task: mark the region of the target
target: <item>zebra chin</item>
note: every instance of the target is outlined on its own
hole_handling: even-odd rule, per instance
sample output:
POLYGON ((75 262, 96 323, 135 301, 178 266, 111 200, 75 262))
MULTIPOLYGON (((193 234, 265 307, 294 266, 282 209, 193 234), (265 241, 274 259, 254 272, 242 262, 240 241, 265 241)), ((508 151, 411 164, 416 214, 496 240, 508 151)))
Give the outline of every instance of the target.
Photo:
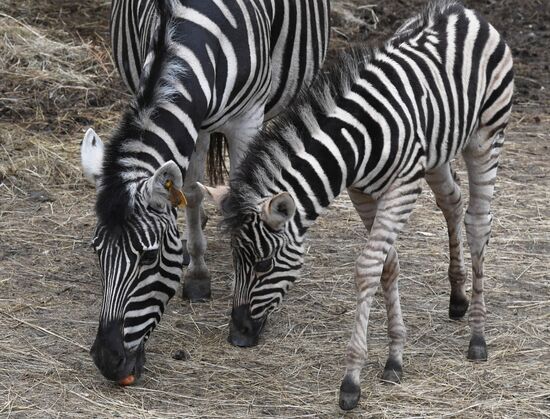
POLYGON ((249 347, 257 345, 267 319, 267 315, 259 319, 253 319, 250 314, 248 303, 235 308, 233 308, 231 318, 229 335, 228 340, 232 345, 240 347, 249 347))
POLYGON ((136 349, 130 350, 126 349, 124 345, 124 340, 122 322, 111 322, 105 325, 100 324, 96 338, 91 348, 90 352, 95 364, 104 377, 110 380, 115 381, 120 383, 129 377, 133 376, 132 383, 141 376, 145 362, 144 340, 138 345, 136 349))

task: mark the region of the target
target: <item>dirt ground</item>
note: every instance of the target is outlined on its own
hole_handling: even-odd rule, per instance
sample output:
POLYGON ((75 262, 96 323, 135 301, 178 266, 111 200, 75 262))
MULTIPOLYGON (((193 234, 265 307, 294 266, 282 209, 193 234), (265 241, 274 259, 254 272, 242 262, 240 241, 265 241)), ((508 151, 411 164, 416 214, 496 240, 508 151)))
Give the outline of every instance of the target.
MULTIPOLYGON (((351 333, 355 305, 353 263, 367 237, 346 196, 340 197, 311 231, 303 277, 279 312, 271 317, 259 346, 247 350, 232 347, 226 341, 231 303, 231 268, 228 242, 216 229, 218 219, 212 208, 207 233, 209 240, 208 260, 213 276, 213 299, 209 303, 191 304, 175 297, 148 345, 146 371, 138 385, 125 389, 104 380, 87 354, 96 332, 101 292, 98 267, 89 244, 94 224, 94 190, 85 183, 79 169, 79 143, 88 125, 107 138, 128 98, 113 66, 108 47, 109 0, 70 1, 66 0, 5 0, 0 3, 0 329, 0 417, 233 417, 238 416, 335 417, 344 415, 337 406, 337 394, 343 371, 344 350, 351 333), (188 352, 189 359, 177 362, 171 355, 182 348, 188 352)), ((515 107, 501 161, 493 210, 493 233, 486 261, 487 338, 490 358, 486 363, 472 364, 465 359, 469 336, 468 322, 447 319, 449 288, 446 277, 448 254, 444 221, 427 189, 398 245, 402 270, 400 288, 408 339, 404 356, 404 382, 397 386, 384 386, 379 379, 387 353, 385 309, 379 296, 372 311, 369 334, 369 360, 363 370, 361 405, 347 416, 398 417, 550 417, 550 28, 550 2, 546 0, 466 1, 481 12, 507 37, 515 56, 516 82, 515 107)), ((378 43, 425 2, 421 1, 333 1, 332 52, 354 42, 378 43)), ((464 167, 457 165, 460 176, 465 179, 464 167)))

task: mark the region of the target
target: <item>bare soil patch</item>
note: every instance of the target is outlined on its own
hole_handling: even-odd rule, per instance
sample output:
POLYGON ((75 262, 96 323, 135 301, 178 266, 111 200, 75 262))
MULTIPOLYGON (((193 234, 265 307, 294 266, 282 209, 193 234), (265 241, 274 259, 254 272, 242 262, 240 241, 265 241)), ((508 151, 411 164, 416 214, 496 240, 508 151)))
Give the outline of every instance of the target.
MULTIPOLYGON (((342 375, 345 346, 351 334, 355 307, 353 264, 367 236, 346 195, 339 198, 311 231, 303 278, 289 296, 281 311, 272 316, 259 346, 246 350, 231 347, 226 340, 231 302, 231 261, 228 241, 218 233, 216 212, 210 207, 208 262, 213 276, 213 300, 206 304, 192 304, 174 298, 148 346, 148 363, 141 383, 125 389, 104 380, 87 354, 96 333, 101 294, 98 266, 89 245, 94 223, 94 190, 86 184, 79 170, 79 143, 86 128, 92 124, 104 137, 114 127, 128 97, 111 62, 108 34, 109 0, 78 2, 63 0, 6 0, 0 4, 0 328, 0 416, 31 417, 178 417, 293 416, 341 417, 336 395, 342 375), (184 360, 173 360, 172 353, 184 349, 184 360)), ((493 235, 486 260, 487 335, 490 360, 477 365, 465 359, 470 330, 466 321, 449 321, 447 314, 449 288, 446 277, 448 256, 444 221, 427 187, 407 228, 398 243, 402 271, 400 287, 408 339, 405 350, 405 373, 403 385, 385 387, 379 379, 387 353, 386 321, 382 298, 378 297, 370 319, 369 360, 363 372, 361 405, 350 416, 399 417, 550 417, 550 94, 550 5, 547 0, 466 1, 484 14, 507 37, 515 55, 517 93, 513 117, 501 161, 494 205, 493 235)), ((336 50, 355 42, 378 43, 425 2, 419 0, 372 2, 356 0, 334 0, 331 58, 336 50)), ((458 163, 458 172, 465 181, 464 168, 458 163)))

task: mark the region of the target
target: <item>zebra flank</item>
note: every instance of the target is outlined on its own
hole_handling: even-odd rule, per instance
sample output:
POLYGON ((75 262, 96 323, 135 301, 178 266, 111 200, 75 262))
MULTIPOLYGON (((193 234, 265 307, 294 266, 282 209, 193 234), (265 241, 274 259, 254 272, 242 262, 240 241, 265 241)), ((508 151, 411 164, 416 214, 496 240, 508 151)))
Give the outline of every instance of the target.
POLYGON ((358 298, 356 319, 346 355, 346 371, 340 390, 340 406, 347 410, 356 406, 360 397, 360 373, 367 354, 367 328, 370 309, 377 288, 381 283, 388 315, 389 355, 382 379, 397 383, 402 377, 402 356, 406 333, 401 313, 397 283, 400 263, 393 245, 414 207, 425 177, 447 222, 450 254, 449 279, 451 287, 449 314, 451 318, 462 318, 470 305, 465 293, 466 271, 464 266, 461 227, 463 215, 461 192, 449 163, 462 153, 468 171, 470 198, 464 219, 472 260, 473 288, 469 319, 472 332, 468 354, 470 360, 486 360, 487 352, 484 336, 485 308, 483 297, 483 260, 491 229, 490 206, 505 129, 510 116, 513 87, 512 59, 510 49, 497 31, 478 14, 455 1, 433 1, 417 16, 409 20, 380 48, 372 50, 358 48, 343 54, 330 69, 303 92, 292 107, 273 121, 256 137, 232 181, 228 195, 209 190, 224 212, 224 225, 231 234, 235 268, 235 291, 229 341, 238 346, 256 345, 268 314, 277 308, 298 274, 303 261, 305 232, 336 197, 346 189, 369 234, 369 240, 354 266, 358 298))
POLYGON ((110 28, 114 59, 123 80, 133 95, 117 129, 105 146, 92 130, 87 133, 81 151, 86 176, 96 182, 97 192, 96 212, 98 220, 93 245, 99 259, 103 282, 103 295, 98 332, 91 352, 96 364, 105 377, 125 383, 135 382, 127 377, 139 378, 145 361, 144 343, 160 320, 168 302, 178 290, 187 248, 189 266, 185 273, 181 293, 194 302, 210 298, 210 276, 204 257, 206 242, 202 229, 206 219, 201 204, 202 194, 195 182, 203 180, 212 132, 227 139, 231 167, 235 168, 264 121, 286 108, 303 87, 311 83, 326 56, 329 31, 329 0, 112 0, 110 28), (177 206, 186 203, 187 224, 184 244, 177 227, 177 206))

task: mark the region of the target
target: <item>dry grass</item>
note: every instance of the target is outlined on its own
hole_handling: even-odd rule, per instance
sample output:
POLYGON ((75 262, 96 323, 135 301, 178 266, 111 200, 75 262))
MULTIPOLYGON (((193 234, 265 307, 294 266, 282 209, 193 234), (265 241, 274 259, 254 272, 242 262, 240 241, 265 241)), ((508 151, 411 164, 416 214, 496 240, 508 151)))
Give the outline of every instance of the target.
MULTIPOLYGON (((29 13, 29 2, 10 1, 0 8, 0 323, 0 416, 29 417, 233 417, 237 416, 332 417, 343 415, 337 406, 337 392, 343 372, 343 355, 354 317, 353 262, 365 240, 363 229, 346 196, 339 198, 311 232, 304 274, 279 313, 272 316, 259 346, 245 351, 227 344, 231 270, 227 239, 217 240, 216 216, 207 228, 210 243, 208 262, 214 278, 212 302, 192 305, 175 298, 149 344, 147 369, 140 384, 122 389, 102 379, 87 353, 95 334, 101 291, 96 261, 88 245, 94 222, 94 191, 83 182, 78 166, 78 146, 84 128, 91 123, 103 133, 114 126, 125 98, 108 54, 104 31, 109 2, 97 1, 71 14, 65 11, 71 2, 52 0, 29 13), (191 359, 176 362, 170 355, 179 349, 188 350, 191 359)), ((530 96, 519 96, 502 159, 494 205, 494 231, 486 261, 489 362, 473 364, 464 359, 470 333, 466 322, 448 320, 447 248, 444 222, 429 193, 423 193, 419 207, 398 244, 402 269, 400 288, 409 337, 405 352, 405 377, 402 386, 384 386, 379 379, 387 352, 386 321, 381 298, 377 299, 371 317, 369 359, 364 371, 360 407, 347 416, 368 415, 379 417, 550 417, 550 262, 549 105, 541 93, 537 102, 530 96)), ((336 29, 350 38, 360 25, 339 8, 356 11, 357 2, 336 2, 335 12, 344 16, 336 29)), ((528 72, 528 62, 519 62, 520 76, 547 82, 528 72)))

